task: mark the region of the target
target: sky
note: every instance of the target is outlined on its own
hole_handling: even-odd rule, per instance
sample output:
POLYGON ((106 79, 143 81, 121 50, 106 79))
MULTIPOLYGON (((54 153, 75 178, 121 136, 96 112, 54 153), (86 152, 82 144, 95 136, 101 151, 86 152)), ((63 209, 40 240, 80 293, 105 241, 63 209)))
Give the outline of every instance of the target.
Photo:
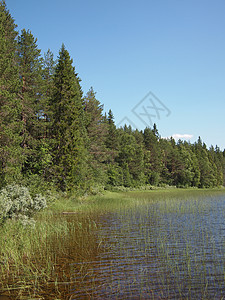
POLYGON ((56 59, 63 42, 73 60, 74 66, 81 79, 81 85, 85 95, 91 86, 96 93, 96 97, 104 106, 104 112, 112 110, 117 126, 122 126, 126 123, 142 131, 147 126, 152 127, 155 122, 161 137, 168 137, 172 136, 176 139, 181 138, 195 142, 200 136, 208 147, 218 145, 222 151, 225 147, 225 30, 225 0, 116 0, 112 1, 100 0, 6 0, 6 5, 15 21, 19 31, 24 28, 31 31, 37 40, 38 47, 42 50, 42 56, 49 49, 53 52, 56 59))

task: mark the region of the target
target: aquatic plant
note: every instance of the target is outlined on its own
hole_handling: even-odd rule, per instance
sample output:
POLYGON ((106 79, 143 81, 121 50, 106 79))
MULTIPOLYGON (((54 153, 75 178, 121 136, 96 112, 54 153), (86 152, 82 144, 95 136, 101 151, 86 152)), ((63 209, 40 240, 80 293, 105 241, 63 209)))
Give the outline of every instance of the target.
POLYGON ((224 223, 225 210, 223 205, 224 191, 213 191, 166 189, 165 190, 135 191, 117 193, 109 192, 101 196, 93 196, 86 198, 77 198, 63 194, 45 210, 35 216, 36 224, 35 228, 21 226, 21 223, 13 220, 0 227, 1 248, 0 253, 0 291, 14 298, 31 299, 35 298, 42 299, 131 299, 222 299, 224 288, 225 237, 222 230, 224 223))

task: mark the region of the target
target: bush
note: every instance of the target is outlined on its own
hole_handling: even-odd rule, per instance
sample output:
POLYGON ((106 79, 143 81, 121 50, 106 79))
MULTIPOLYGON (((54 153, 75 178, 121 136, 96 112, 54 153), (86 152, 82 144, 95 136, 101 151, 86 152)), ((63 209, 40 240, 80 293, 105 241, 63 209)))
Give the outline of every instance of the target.
POLYGON ((8 219, 16 218, 20 219, 25 217, 25 219, 30 218, 34 213, 43 209, 47 206, 45 197, 39 194, 36 195, 32 198, 29 192, 28 188, 16 184, 14 185, 9 185, 2 189, 0 193, 0 222, 3 223, 8 219))

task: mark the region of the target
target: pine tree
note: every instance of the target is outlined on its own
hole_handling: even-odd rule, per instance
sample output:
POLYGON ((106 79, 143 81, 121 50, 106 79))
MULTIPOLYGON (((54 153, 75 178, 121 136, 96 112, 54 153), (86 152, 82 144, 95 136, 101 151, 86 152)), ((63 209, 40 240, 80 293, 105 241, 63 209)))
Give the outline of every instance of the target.
POLYGON ((216 179, 216 186, 221 186, 223 183, 223 169, 222 158, 220 150, 218 146, 217 145, 215 149, 213 148, 215 147, 211 146, 208 152, 208 156, 211 163, 212 164, 215 171, 216 179))
POLYGON ((103 113, 102 115, 103 109, 103 105, 96 99, 94 91, 92 87, 84 98, 85 107, 86 125, 88 137, 88 150, 90 154, 89 161, 90 170, 92 175, 96 182, 105 183, 107 179, 105 162, 107 159, 107 150, 105 145, 107 130, 107 126, 104 120, 103 113))
POLYGON ((175 141, 171 136, 171 139, 169 140, 161 138, 159 141, 160 148, 162 152, 162 167, 161 176, 162 182, 166 184, 171 185, 173 184, 173 181, 170 170, 171 168, 171 162, 170 158, 172 158, 172 154, 175 146, 175 141))
POLYGON ((21 133, 22 141, 21 145, 23 149, 23 154, 25 158, 25 163, 23 167, 23 174, 32 174, 38 172, 40 168, 39 165, 40 161, 39 142, 42 137, 42 128, 41 130, 43 114, 41 108, 41 99, 43 95, 42 61, 40 54, 41 50, 38 49, 37 45, 37 41, 29 30, 27 31, 23 29, 18 39, 18 44, 17 49, 20 80, 20 91, 19 95, 21 99, 22 111, 21 115, 22 123, 22 128, 21 133))
POLYGON ((53 83, 55 68, 55 63, 54 59, 53 54, 49 49, 44 55, 43 64, 42 75, 43 85, 42 83, 43 93, 39 100, 39 116, 38 120, 39 126, 39 140, 37 146, 37 151, 38 157, 37 155, 36 171, 44 180, 51 181, 50 171, 52 162, 51 145, 50 133, 52 126, 52 118, 51 105, 50 105, 53 93, 53 83))
POLYGON ((207 188, 215 186, 217 181, 216 178, 216 170, 215 165, 212 164, 209 159, 207 147, 206 147, 205 143, 201 143, 203 142, 199 136, 197 143, 195 143, 194 148, 194 153, 195 153, 198 160, 198 162, 200 173, 200 180, 199 187, 203 188, 207 188))
POLYGON ((123 171, 123 174, 126 174, 126 176, 124 175, 126 179, 126 186, 128 183, 130 179, 130 184, 135 185, 139 185, 143 183, 144 168, 143 165, 144 164, 143 159, 144 157, 143 152, 142 145, 137 144, 136 140, 133 134, 128 134, 130 133, 126 132, 126 128, 125 126, 125 130, 121 128, 119 130, 119 151, 117 159, 116 157, 116 162, 118 162, 123 171), (127 182, 127 178, 131 178, 128 180, 127 182), (128 177, 128 173, 130 174, 128 177))
POLYGON ((19 81, 18 68, 15 57, 16 51, 16 37, 17 35, 15 23, 6 7, 5 1, 0 1, 0 186, 18 179, 20 176, 21 167, 22 163, 21 159, 20 142, 21 144, 20 133, 21 129, 20 114, 21 109, 20 100, 17 95, 19 88, 19 81))
POLYGON ((149 161, 145 161, 145 165, 151 166, 149 167, 151 168, 144 172, 146 174, 148 179, 148 183, 155 185, 157 185, 160 181, 160 173, 162 172, 163 166, 163 158, 162 156, 163 154, 160 148, 160 146, 158 140, 158 132, 156 128, 156 126, 155 125, 152 131, 150 128, 145 128, 143 135, 144 137, 144 143, 145 149, 148 153, 149 154, 145 155, 145 159, 149 159, 149 161))
POLYGON ((48 49, 47 53, 44 54, 43 67, 42 75, 44 83, 43 91, 44 89, 42 100, 40 104, 40 111, 42 112, 42 116, 41 120, 43 124, 42 129, 43 129, 43 133, 42 134, 44 138, 47 138, 49 134, 49 131, 51 127, 51 120, 52 122, 50 104, 53 93, 53 84, 55 69, 55 63, 53 53, 48 49))
POLYGON ((187 143, 180 141, 177 145, 176 150, 177 148, 177 163, 175 171, 173 175, 175 180, 174 179, 174 184, 178 186, 185 187, 196 185, 196 174, 198 167, 195 163, 193 159, 193 155, 189 149, 187 143))
POLYGON ((72 64, 73 62, 69 54, 64 45, 62 45, 56 67, 54 78, 54 93, 51 101, 52 117, 52 131, 51 133, 53 145, 53 175, 59 188, 63 190, 77 188, 75 187, 85 186, 85 182, 87 173, 87 168, 86 164, 87 160, 87 153, 85 145, 86 133, 84 115, 84 106, 82 98, 82 93, 80 85, 80 80, 72 64))
POLYGON ((114 117, 111 108, 108 113, 107 121, 108 127, 108 132, 106 140, 106 144, 107 148, 108 148, 113 151, 116 152, 118 144, 117 135, 116 126, 114 121, 114 117))

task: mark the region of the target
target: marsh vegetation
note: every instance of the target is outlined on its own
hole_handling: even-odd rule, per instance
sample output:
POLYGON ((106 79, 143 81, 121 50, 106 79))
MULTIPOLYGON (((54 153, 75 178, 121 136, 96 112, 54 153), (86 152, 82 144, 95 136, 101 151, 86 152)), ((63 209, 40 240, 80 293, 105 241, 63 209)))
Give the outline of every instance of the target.
POLYGON ((59 200, 45 211, 36 216, 36 224, 34 228, 23 226, 17 222, 10 221, 1 228, 1 252, 0 287, 1 293, 13 298, 24 299, 36 298, 41 299, 126 299, 130 298, 157 299, 221 299, 225 292, 225 192, 220 190, 188 190, 170 189, 172 190, 117 193, 107 193, 102 196, 91 197, 82 200, 68 199, 59 200), (62 211, 71 212, 66 214, 62 211))

